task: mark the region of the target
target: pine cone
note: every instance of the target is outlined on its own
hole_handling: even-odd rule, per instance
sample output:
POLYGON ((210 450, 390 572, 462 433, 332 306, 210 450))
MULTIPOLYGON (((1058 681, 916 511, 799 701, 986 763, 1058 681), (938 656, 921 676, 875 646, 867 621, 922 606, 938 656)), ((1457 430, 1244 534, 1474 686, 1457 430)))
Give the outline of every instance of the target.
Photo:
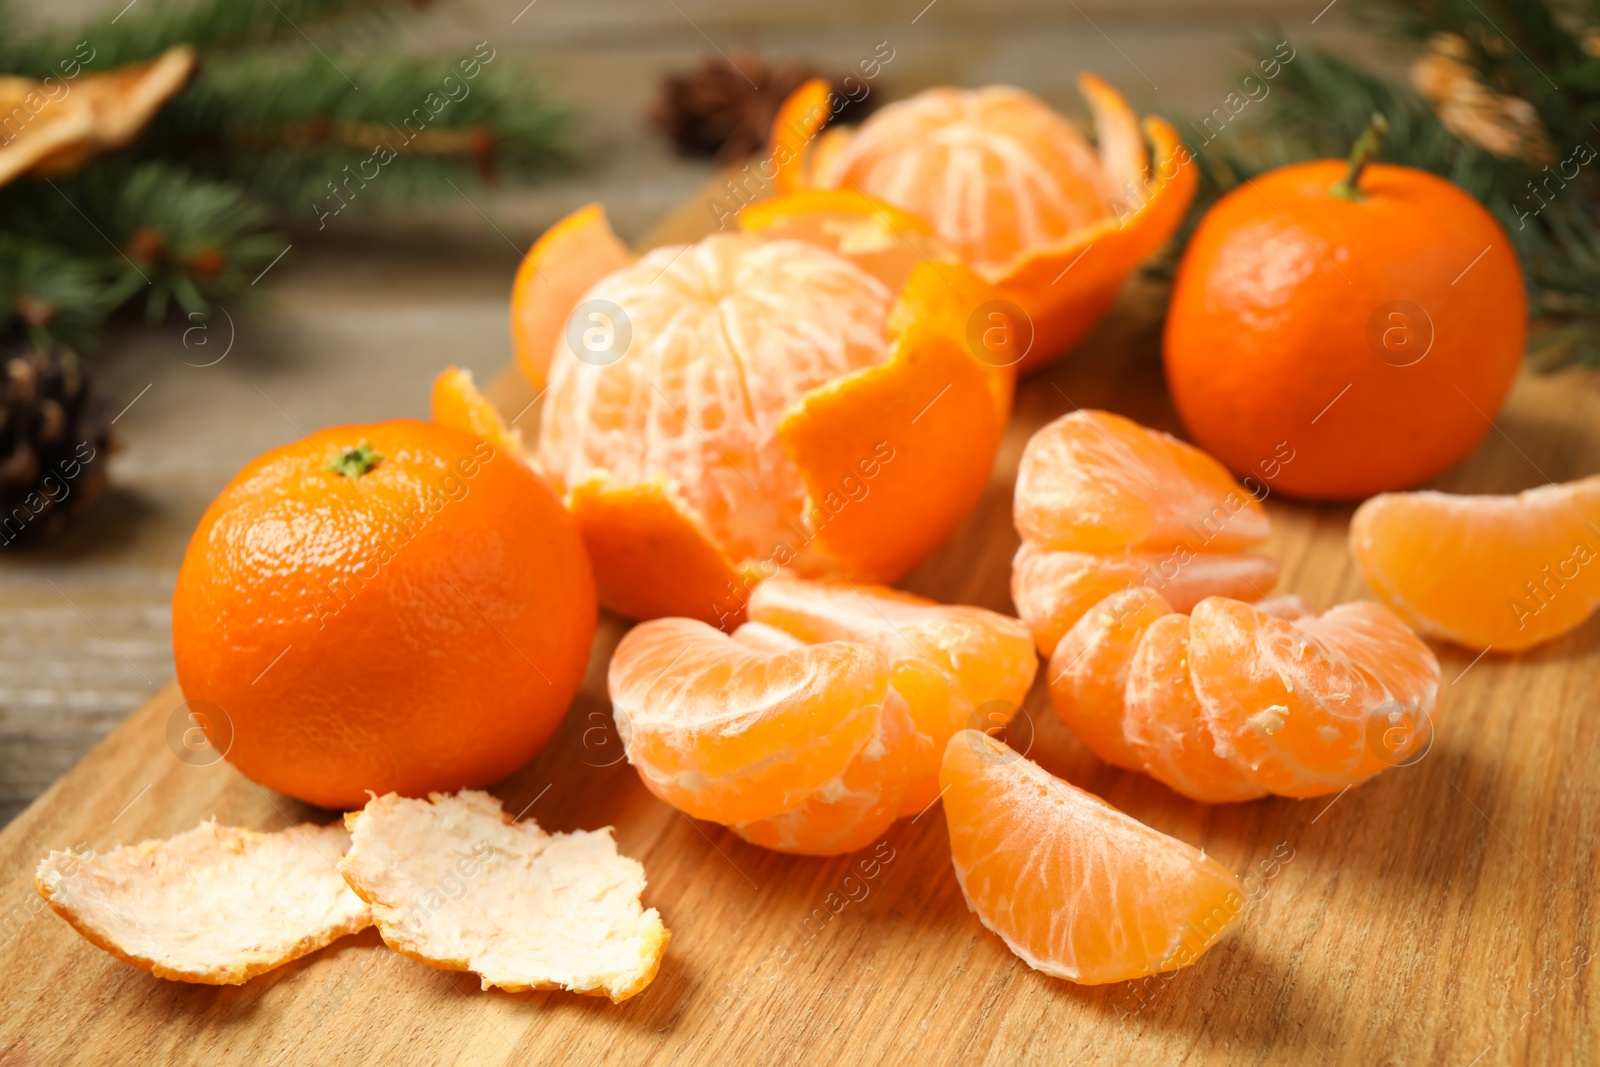
POLYGON ((108 484, 107 466, 112 444, 105 406, 73 352, 63 348, 41 349, 22 339, 0 340, 0 549, 22 543, 37 543, 57 536, 71 519, 97 498, 108 484))
MULTIPOLYGON (((664 76, 657 101, 650 112, 650 121, 685 155, 712 156, 723 162, 742 158, 764 147, 779 108, 794 90, 814 77, 827 77, 810 64, 796 60, 770 65, 754 52, 736 50, 729 58, 707 57, 696 71, 664 76)), ((859 119, 877 105, 877 93, 850 101, 837 117, 859 119)), ((840 79, 834 78, 835 92, 844 95, 840 79)))

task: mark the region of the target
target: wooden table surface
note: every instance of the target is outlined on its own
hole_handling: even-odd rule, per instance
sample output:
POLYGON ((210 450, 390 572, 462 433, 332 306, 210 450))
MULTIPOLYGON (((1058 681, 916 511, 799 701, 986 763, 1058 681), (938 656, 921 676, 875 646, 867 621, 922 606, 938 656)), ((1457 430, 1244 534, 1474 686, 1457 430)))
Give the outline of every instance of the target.
MULTIPOLYGON (((557 738, 493 792, 552 831, 615 825, 620 849, 646 865, 648 893, 674 934, 656 983, 625 1005, 559 993, 481 993, 470 976, 434 970, 389 952, 370 930, 236 988, 162 982, 93 948, 46 908, 31 887, 33 866, 48 849, 110 847, 185 830, 206 817, 263 830, 330 816, 252 785, 229 766, 169 741, 184 715, 177 686, 168 684, 0 834, 0 1065, 84 1062, 229 1064, 634 1062, 697 1063, 1404 1064, 1593 1063, 1600 1059, 1595 988, 1600 692, 1594 684, 1600 619, 1526 655, 1481 657, 1441 644, 1444 700, 1435 744, 1424 759, 1336 797, 1205 806, 1182 799, 1147 777, 1102 766, 1054 718, 1040 680, 1010 734, 1045 767, 1214 856, 1246 878, 1249 903, 1237 928, 1190 969, 1144 982, 1085 989, 1030 971, 968 912, 950 869, 946 829, 937 806, 856 855, 827 859, 785 857, 744 843, 720 826, 693 821, 649 796, 621 756, 603 685, 605 662, 626 624, 604 617, 583 690, 557 738)), ((1159 378, 1159 290, 1136 284, 1085 348, 1020 386, 1013 420, 982 503, 949 542, 904 584, 917 593, 1009 611, 1012 479, 1024 442, 1044 422, 1077 406, 1110 408, 1157 427, 1178 428, 1159 378)), ((1510 405, 1474 456, 1439 483, 1452 491, 1506 492, 1600 470, 1600 393, 1585 371, 1519 380, 1510 405)), ((1319 609, 1366 594, 1344 547, 1349 508, 1303 506, 1274 497, 1268 500, 1282 585, 1319 609)), ((511 411, 531 395, 519 381, 502 377, 494 396, 511 411)), ((698 203, 657 237, 694 231, 698 203)))

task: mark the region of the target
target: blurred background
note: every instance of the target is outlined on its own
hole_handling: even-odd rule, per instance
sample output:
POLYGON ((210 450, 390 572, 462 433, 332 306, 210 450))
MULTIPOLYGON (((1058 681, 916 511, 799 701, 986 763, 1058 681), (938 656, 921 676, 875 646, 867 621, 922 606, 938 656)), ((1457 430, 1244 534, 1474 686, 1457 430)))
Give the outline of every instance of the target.
POLYGON ((1093 70, 1122 90, 1139 111, 1169 115, 1205 154, 1214 190, 1255 164, 1346 144, 1372 111, 1371 94, 1402 93, 1399 143, 1435 153, 1434 169, 1486 167, 1486 199, 1523 173, 1498 169, 1486 140, 1523 131, 1499 95, 1446 132, 1412 88, 1433 25, 1372 25, 1351 11, 1359 0, 818 0, 788 5, 746 0, 438 0, 432 3, 272 0, 176 4, 150 0, 0 4, 0 144, 0 330, 9 381, 0 427, 0 490, 30 491, 40 432, 95 444, 105 485, 89 479, 25 540, 0 545, 0 825, 7 821, 172 675, 168 605, 187 538, 206 505, 247 460, 270 448, 331 424, 426 415, 431 378, 451 362, 487 381, 511 361, 506 299, 519 257, 545 227, 579 205, 601 200, 621 236, 633 241, 758 143, 783 92, 811 71, 838 76, 876 61, 866 108, 939 84, 1015 83, 1081 119, 1074 75, 1093 70), (1288 63, 1263 94, 1240 79, 1275 54, 1288 63), (1373 73, 1369 83, 1316 57, 1332 55, 1373 73))

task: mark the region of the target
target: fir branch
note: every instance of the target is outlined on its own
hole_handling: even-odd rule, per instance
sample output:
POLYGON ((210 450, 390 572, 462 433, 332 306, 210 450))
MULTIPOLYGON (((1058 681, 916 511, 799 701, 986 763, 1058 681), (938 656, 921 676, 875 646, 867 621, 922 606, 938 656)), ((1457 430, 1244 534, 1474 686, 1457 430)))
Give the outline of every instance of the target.
POLYGON ((0 231, 0 337, 24 329, 35 345, 46 346, 52 339, 80 351, 93 345, 100 321, 109 307, 109 280, 103 267, 93 259, 77 256, 52 243, 0 231))
POLYGON ((203 55, 199 72, 131 147, 49 181, 24 178, 0 189, 0 331, 21 329, 83 348, 107 314, 128 300, 141 300, 148 319, 159 320, 173 306, 203 313, 215 300, 246 289, 251 271, 280 252, 285 242, 266 228, 287 209, 307 223, 319 216, 311 201, 339 187, 369 207, 507 171, 534 174, 565 158, 565 113, 545 103, 489 52, 435 62, 394 56, 392 26, 406 0, 150 0, 68 31, 24 32, 13 0, 0 0, 0 72, 70 78, 152 58, 175 43, 194 45, 203 55), (381 145, 380 177, 370 168, 381 145))
POLYGON ((471 53, 451 62, 407 58, 340 60, 343 75, 316 54, 271 50, 204 67, 192 84, 165 109, 139 144, 141 154, 181 160, 203 174, 242 181, 264 200, 300 212, 358 172, 363 204, 392 203, 419 193, 446 188, 446 182, 492 177, 501 168, 525 175, 545 170, 565 158, 565 113, 544 104, 506 70, 497 70, 471 53), (357 80, 361 91, 352 93, 345 75, 357 80))
POLYGON ((402 6, 404 0, 150 0, 120 14, 112 10, 69 31, 56 30, 25 32, 9 0, 0 0, 0 25, 7 29, 0 37, 0 70, 40 78, 49 74, 84 41, 93 49, 92 70, 109 70, 118 65, 150 59, 175 44, 188 44, 207 54, 253 49, 281 42, 304 42, 309 34, 335 25, 342 39, 322 47, 343 46, 351 35, 370 34, 372 28, 387 22, 386 14, 402 6))
POLYGON ((66 342, 62 331, 83 333, 125 301, 142 293, 146 317, 159 322, 173 303, 186 312, 205 312, 213 302, 246 289, 251 270, 282 250, 284 239, 264 231, 271 212, 237 186, 205 180, 173 164, 112 158, 93 161, 76 173, 47 181, 23 180, 0 189, 0 279, 12 272, 11 292, 0 284, 0 299, 17 317, 66 342), (76 313, 57 327, 57 319, 67 310, 76 313), (40 310, 30 318, 26 313, 31 306, 40 310))

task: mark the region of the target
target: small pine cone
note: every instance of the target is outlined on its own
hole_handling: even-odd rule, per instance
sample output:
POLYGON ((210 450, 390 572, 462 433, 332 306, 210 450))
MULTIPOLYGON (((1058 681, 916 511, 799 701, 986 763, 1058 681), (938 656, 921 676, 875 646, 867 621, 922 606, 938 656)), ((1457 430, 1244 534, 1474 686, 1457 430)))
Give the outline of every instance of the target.
MULTIPOLYGON (((754 52, 737 50, 728 58, 707 57, 695 71, 664 76, 658 97, 650 113, 650 121, 683 155, 714 156, 722 163, 743 158, 765 146, 777 114, 787 97, 812 77, 824 77, 814 66, 798 60, 769 64, 754 52)), ((838 117, 858 120, 877 105, 876 94, 849 101, 838 117)), ((836 94, 844 95, 839 79, 833 79, 836 94)))
POLYGON ((59 535, 69 521, 101 494, 108 482, 107 467, 112 444, 105 406, 74 353, 63 348, 43 349, 16 338, 0 342, 0 549, 24 543, 40 543, 59 535))

